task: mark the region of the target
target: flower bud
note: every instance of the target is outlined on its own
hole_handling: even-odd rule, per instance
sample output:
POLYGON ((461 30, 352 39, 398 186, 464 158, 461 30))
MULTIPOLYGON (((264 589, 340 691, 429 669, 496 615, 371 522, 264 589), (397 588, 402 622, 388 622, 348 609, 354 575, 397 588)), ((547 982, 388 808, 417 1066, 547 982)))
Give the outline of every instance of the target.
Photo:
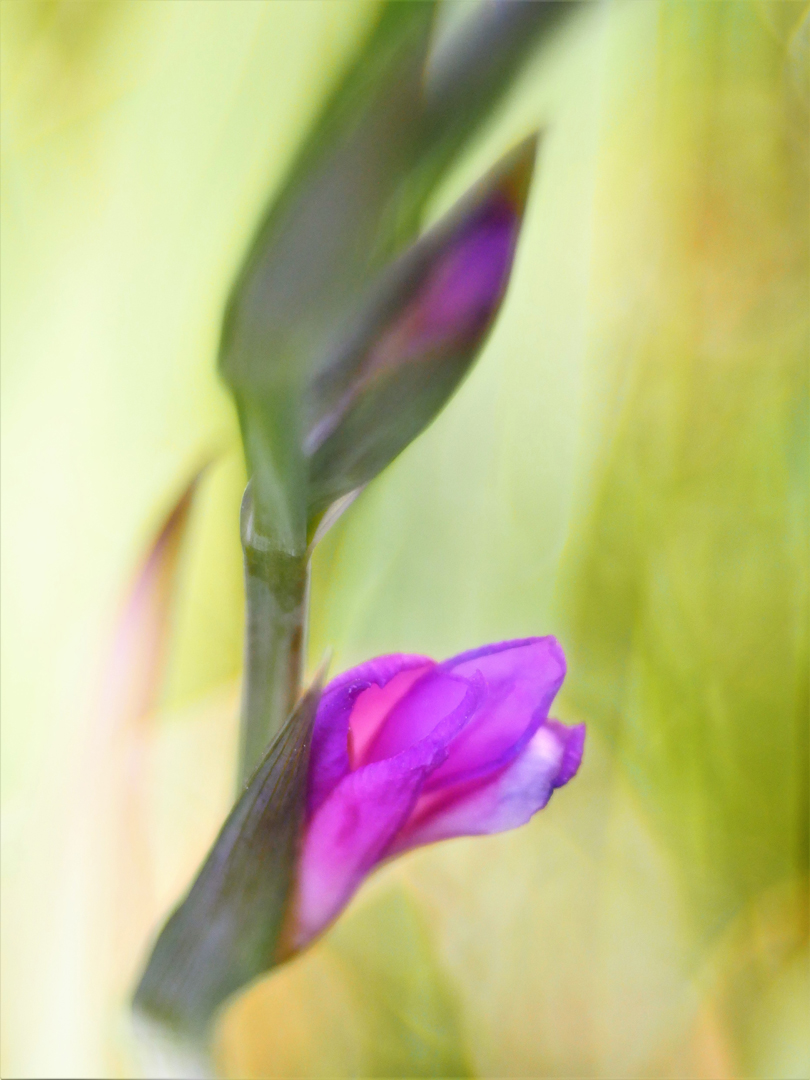
POLYGON ((341 496, 367 483, 409 444, 438 413, 472 365, 495 318, 508 283, 532 173, 537 138, 533 135, 507 156, 445 217, 392 266, 354 321, 343 342, 313 382, 309 392, 305 449, 309 463, 309 511, 311 520, 341 496))
POLYGON ((303 948, 337 917, 366 876, 383 861, 425 844, 454 837, 497 833, 524 824, 579 770, 585 734, 584 725, 569 728, 548 718, 548 710, 565 676, 565 659, 554 637, 498 642, 439 663, 422 656, 387 655, 365 663, 335 679, 324 692, 316 714, 308 774, 307 809, 294 895, 285 926, 281 954, 303 948))

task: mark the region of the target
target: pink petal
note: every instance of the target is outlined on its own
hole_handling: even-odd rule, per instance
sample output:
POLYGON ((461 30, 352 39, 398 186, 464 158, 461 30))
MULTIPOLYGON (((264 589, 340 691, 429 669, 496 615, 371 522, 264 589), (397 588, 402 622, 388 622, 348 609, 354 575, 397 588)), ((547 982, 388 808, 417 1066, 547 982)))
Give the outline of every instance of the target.
POLYGON ((366 745, 364 757, 365 762, 379 761, 399 754, 428 735, 442 719, 454 711, 466 696, 471 680, 442 670, 442 666, 434 665, 413 684, 408 694, 392 708, 377 729, 375 737, 366 745))
POLYGON ((437 665, 428 657, 400 654, 393 654, 376 658, 343 673, 330 682, 322 695, 314 725, 309 768, 307 806, 308 817, 312 816, 339 782, 350 770, 348 739, 350 715, 365 691, 372 687, 384 687, 402 673, 419 669, 426 671, 437 665))
POLYGON ((432 791, 423 790, 406 825, 401 830, 388 854, 394 855, 431 842, 460 836, 496 833, 520 826, 546 805, 554 789, 568 782, 575 774, 581 761, 585 734, 585 725, 568 728, 554 720, 541 725, 517 757, 508 765, 487 778, 471 780, 432 791))
POLYGON ((554 637, 518 640, 485 647, 448 660, 439 667, 463 678, 483 677, 486 687, 486 696, 475 716, 455 741, 447 762, 431 776, 431 787, 458 782, 487 774, 510 761, 525 745, 548 715, 549 708, 563 681, 566 669, 564 653, 554 637))
POLYGON ((503 766, 517 754, 544 720, 565 675, 565 661, 561 648, 553 637, 504 642, 461 654, 428 671, 390 713, 366 751, 366 761, 379 760, 397 754, 428 733, 440 717, 455 708, 464 695, 466 682, 476 678, 483 679, 486 690, 476 714, 455 741, 447 760, 430 778, 429 787, 458 782, 491 772, 503 766))
POLYGON ((413 810, 427 775, 446 757, 450 743, 475 710, 481 690, 473 684, 457 708, 438 723, 430 735, 396 756, 367 765, 345 775, 322 804, 308 825, 299 865, 294 914, 293 949, 300 949, 331 922, 343 908, 364 878, 386 855, 397 834, 413 810))
POLYGON ((362 692, 356 700, 349 719, 349 744, 350 766, 353 770, 370 760, 368 750, 378 734, 383 723, 396 704, 410 691, 415 682, 427 672, 435 668, 435 663, 402 670, 383 686, 373 685, 362 692))

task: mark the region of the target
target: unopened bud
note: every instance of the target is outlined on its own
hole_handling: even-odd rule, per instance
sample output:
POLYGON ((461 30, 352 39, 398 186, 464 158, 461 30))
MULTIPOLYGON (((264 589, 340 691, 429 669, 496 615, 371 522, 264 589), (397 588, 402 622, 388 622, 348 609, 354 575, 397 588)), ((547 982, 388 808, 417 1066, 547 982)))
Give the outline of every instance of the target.
POLYGON ((537 140, 533 135, 501 161, 449 214, 395 262, 356 319, 342 346, 330 359, 310 388, 305 449, 309 462, 309 518, 318 515, 336 499, 370 481, 430 423, 473 364, 498 311, 508 283, 532 172, 537 140))

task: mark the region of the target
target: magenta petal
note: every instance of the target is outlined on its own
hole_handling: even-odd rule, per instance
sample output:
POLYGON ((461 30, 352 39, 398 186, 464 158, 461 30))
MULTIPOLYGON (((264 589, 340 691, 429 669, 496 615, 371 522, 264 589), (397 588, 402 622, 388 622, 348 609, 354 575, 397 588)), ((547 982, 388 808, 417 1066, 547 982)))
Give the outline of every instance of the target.
POLYGON ((409 819, 398 835, 390 854, 397 854, 434 841, 468 835, 491 834, 520 826, 546 805, 554 789, 561 786, 574 776, 581 762, 585 733, 585 725, 568 728, 554 720, 541 725, 512 763, 484 779, 471 780, 421 794, 409 819))
POLYGON ((369 368, 391 367, 408 356, 419 356, 455 341, 461 342, 474 340, 491 319, 503 293, 511 266, 520 219, 515 207, 506 200, 497 200, 488 206, 474 219, 468 222, 463 232, 436 263, 428 277, 400 317, 379 340, 370 357, 369 368))
POLYGON ((547 718, 549 708, 564 679, 566 667, 563 651, 554 637, 544 637, 505 642, 469 652, 444 662, 437 671, 469 679, 477 676, 484 679, 486 695, 475 716, 455 741, 448 761, 431 776, 431 787, 460 782, 490 773, 508 763, 526 744, 540 724, 547 718))
POLYGON ((350 716, 359 697, 372 686, 383 687, 403 672, 419 668, 427 670, 437 665, 429 658, 415 655, 393 654, 371 660, 343 673, 330 682, 322 696, 315 719, 309 769, 307 804, 308 817, 313 815, 337 784, 349 771, 348 736, 350 716))
POLYGON ((349 741, 350 765, 352 769, 368 763, 372 760, 371 750, 389 714, 422 676, 437 666, 433 662, 402 670, 383 686, 373 685, 363 691, 356 700, 349 719, 349 741))
POLYGON ((439 721, 454 711, 465 697, 472 679, 458 677, 453 673, 442 670, 442 666, 435 665, 412 686, 408 694, 391 709, 365 753, 365 761, 372 762, 395 756, 422 739, 428 736, 439 721))
POLYGON ((364 878, 387 854, 397 834, 413 810, 426 777, 446 757, 450 743, 475 710, 480 692, 476 685, 471 685, 458 708, 438 722, 429 736, 398 755, 360 768, 344 776, 308 823, 299 865, 291 947, 300 949, 327 926, 343 908, 364 878))
POLYGON ((550 705, 564 678, 566 661, 555 638, 547 637, 504 642, 478 649, 450 659, 428 671, 389 714, 367 752, 367 760, 378 760, 395 755, 427 735, 439 718, 458 706, 471 679, 483 680, 485 692, 476 714, 455 742, 448 760, 430 779, 430 786, 456 782, 499 769, 515 756, 547 715, 550 705))
POLYGON ((584 723, 569 728, 558 721, 549 719, 546 725, 557 732, 561 738, 565 740, 565 748, 560 769, 554 783, 555 788, 563 786, 576 775, 582 760, 586 730, 584 723))

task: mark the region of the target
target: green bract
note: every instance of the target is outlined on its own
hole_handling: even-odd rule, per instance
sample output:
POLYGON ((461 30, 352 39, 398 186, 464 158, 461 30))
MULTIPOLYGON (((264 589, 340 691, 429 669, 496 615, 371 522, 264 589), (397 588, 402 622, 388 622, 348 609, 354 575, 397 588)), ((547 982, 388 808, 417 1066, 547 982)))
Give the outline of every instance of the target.
MULTIPOLYGON (((305 548, 307 531, 325 508, 324 463, 315 463, 314 496, 309 495, 310 474, 305 457, 307 399, 311 383, 358 329, 353 324, 378 297, 377 276, 416 234, 425 200, 474 129, 492 108, 539 33, 573 4, 499 2, 474 11, 430 50, 434 12, 432 3, 389 4, 316 124, 258 232, 230 296, 222 336, 219 368, 235 395, 251 475, 257 529, 290 553, 305 548)), ((439 370, 432 379, 446 388, 431 401, 417 388, 422 404, 419 417, 362 471, 366 480, 380 470, 436 414, 456 379, 439 370)), ((402 409, 407 413, 410 395, 403 388, 402 409)))

